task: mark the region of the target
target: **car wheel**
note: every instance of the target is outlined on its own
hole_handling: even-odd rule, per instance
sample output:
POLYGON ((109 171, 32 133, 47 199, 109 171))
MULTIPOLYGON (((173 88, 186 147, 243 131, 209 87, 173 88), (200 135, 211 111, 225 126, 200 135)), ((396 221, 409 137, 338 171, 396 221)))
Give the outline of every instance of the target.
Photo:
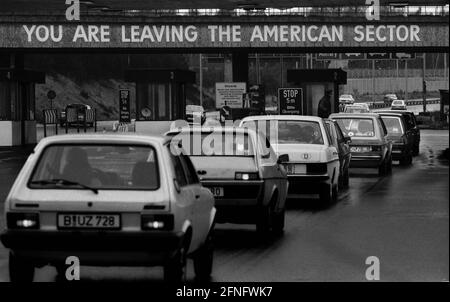
POLYGON ((413 156, 418 156, 420 152, 419 149, 419 145, 415 146, 413 148, 413 156))
POLYGON ((272 221, 272 210, 270 205, 266 206, 263 206, 260 208, 257 220, 256 227, 258 233, 262 235, 265 235, 269 233, 271 228, 272 221))
POLYGON ((385 161, 382 162, 378 169, 378 174, 379 176, 383 176, 386 175, 387 171, 386 170, 387 167, 386 158, 385 161))
POLYGON ((348 167, 345 171, 344 175, 343 184, 345 188, 348 188, 349 186, 350 177, 349 176, 349 172, 348 167))
POLYGON ((392 156, 387 163, 386 170, 386 174, 392 174, 392 156))
POLYGON ((175 254, 175 255, 170 258, 164 266, 164 281, 174 283, 180 283, 185 281, 186 273, 186 264, 187 260, 186 253, 186 247, 182 246, 175 254))
POLYGON ((283 234, 285 225, 285 208, 283 208, 279 213, 275 213, 274 215, 272 227, 272 231, 274 235, 279 236, 283 234))
POLYGON ((204 243, 200 249, 196 252, 193 260, 194 262, 194 268, 196 279, 197 281, 204 282, 210 281, 213 265, 214 244, 213 240, 214 236, 214 231, 211 229, 204 243))
POLYGON ((321 201, 323 204, 327 204, 331 202, 333 199, 333 185, 331 184, 326 186, 325 186, 321 192, 319 193, 319 197, 321 201))
POLYGON ((405 156, 400 160, 400 164, 403 166, 407 166, 412 164, 412 156, 413 155, 409 154, 405 156))
POLYGON ((32 282, 34 278, 34 273, 35 269, 33 265, 28 261, 16 255, 10 250, 9 257, 9 274, 11 282, 32 282))

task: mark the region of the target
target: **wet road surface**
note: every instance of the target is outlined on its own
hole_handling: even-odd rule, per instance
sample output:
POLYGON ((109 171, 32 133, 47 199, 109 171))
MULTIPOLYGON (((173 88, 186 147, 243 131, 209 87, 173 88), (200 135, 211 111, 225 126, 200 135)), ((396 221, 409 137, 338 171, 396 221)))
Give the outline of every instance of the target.
MULTIPOLYGON (((258 239, 253 226, 218 225, 216 233, 216 248, 213 281, 365 281, 366 257, 375 256, 380 260, 380 281, 441 281, 449 279, 449 164, 439 159, 439 154, 449 146, 449 131, 422 130, 421 153, 414 160, 413 165, 408 167, 394 166, 392 175, 380 178, 376 170, 364 169, 351 170, 350 188, 340 192, 339 201, 335 204, 324 208, 317 205, 317 200, 309 199, 289 200, 285 233, 280 239, 258 239)), ((159 281, 162 277, 162 268, 102 268, 81 266, 81 280, 132 281, 159 281)), ((1 212, 0 227, 4 227, 3 202, 24 160, 23 153, 0 150, 0 200, 1 212)), ((8 281, 8 251, 0 244, 0 281, 8 281)), ((49 266, 36 270, 36 281, 54 281, 56 273, 54 268, 49 266)), ((188 280, 193 280, 193 268, 190 260, 188 268, 188 280)))

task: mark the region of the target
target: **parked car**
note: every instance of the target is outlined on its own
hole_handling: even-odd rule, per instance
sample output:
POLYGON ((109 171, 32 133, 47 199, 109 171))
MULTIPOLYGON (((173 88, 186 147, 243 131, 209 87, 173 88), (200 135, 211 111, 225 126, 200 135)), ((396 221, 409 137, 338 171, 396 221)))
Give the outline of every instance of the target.
POLYGON ((283 163, 287 171, 289 183, 289 197, 296 197, 301 194, 319 194, 320 200, 325 203, 337 200, 339 185, 339 179, 342 177, 339 159, 338 146, 334 146, 323 119, 319 117, 311 116, 279 115, 274 116, 257 116, 247 117, 242 120, 240 126, 245 127, 259 131, 269 138, 270 142, 278 154, 288 154, 289 160, 283 163))
POLYGON ((401 165, 409 165, 412 163, 414 143, 414 135, 412 131, 407 128, 405 119, 401 113, 390 112, 390 113, 381 112, 378 113, 381 117, 385 125, 388 132, 388 138, 392 141, 393 145, 392 154, 393 160, 399 160, 401 165))
POLYGON ((370 108, 368 103, 358 102, 360 103, 355 103, 352 105, 359 106, 360 106, 366 109, 368 113, 369 111, 370 113, 370 108))
POLYGON ((339 103, 344 104, 353 104, 355 102, 354 97, 350 94, 344 94, 339 97, 339 103))
MULTIPOLYGON (((68 104, 65 109, 61 111, 60 120, 60 126, 63 127, 66 125, 68 108, 75 108, 77 116, 76 117, 76 121, 70 122, 69 122, 68 126, 81 125, 84 123, 85 113, 86 115, 86 110, 88 110, 92 109, 91 106, 85 104, 77 103, 71 103, 73 104, 68 104)), ((93 122, 89 122, 85 124, 88 126, 86 127, 93 127, 93 122)))
POLYGON ((391 105, 393 101, 398 99, 396 94, 387 94, 383 97, 383 101, 386 106, 391 106, 391 105))
POLYGON ((406 104, 404 100, 394 100, 393 102, 392 100, 391 109, 394 110, 406 110, 407 108, 406 104))
POLYGON ((354 114, 341 113, 341 114, 331 114, 329 118, 335 120, 345 135, 351 137, 350 150, 352 155, 350 165, 350 167, 373 168, 377 168, 379 175, 385 175, 392 172, 392 143, 388 138, 388 132, 380 116, 374 113, 354 114))
POLYGON ((202 184, 213 192, 215 199, 215 205, 217 209, 216 223, 225 223, 256 224, 258 233, 265 234, 271 231, 275 234, 281 234, 284 228, 285 218, 285 203, 288 187, 286 172, 280 163, 287 160, 287 154, 277 157, 268 140, 254 131, 242 128, 226 127, 214 127, 210 128, 202 127, 188 127, 168 132, 167 135, 172 137, 172 144, 180 145, 190 157, 200 177, 202 184))
POLYGON ((211 273, 213 256, 212 233, 215 214, 214 199, 211 191, 201 186, 190 159, 182 154, 176 156, 171 152, 168 138, 131 135, 104 135, 87 134, 55 136, 42 139, 28 159, 18 176, 5 202, 6 228, 0 236, 3 245, 9 249, 9 271, 11 281, 32 281, 35 268, 49 264, 55 266, 60 277, 65 275, 65 261, 68 256, 79 256, 82 265, 107 266, 134 265, 151 266, 164 265, 164 279, 179 282, 184 274, 187 255, 193 255, 196 277, 207 278, 211 273))
POLYGON ((405 122, 406 130, 411 132, 411 138, 413 141, 413 156, 417 156, 419 154, 420 150, 420 141, 421 137, 420 133, 420 129, 418 126, 414 112, 410 111, 400 110, 377 110, 376 113, 398 113, 402 115, 405 122))
POLYGON ((371 111, 368 108, 368 107, 357 104, 358 105, 352 104, 354 105, 346 105, 343 112, 346 113, 367 113, 371 111))

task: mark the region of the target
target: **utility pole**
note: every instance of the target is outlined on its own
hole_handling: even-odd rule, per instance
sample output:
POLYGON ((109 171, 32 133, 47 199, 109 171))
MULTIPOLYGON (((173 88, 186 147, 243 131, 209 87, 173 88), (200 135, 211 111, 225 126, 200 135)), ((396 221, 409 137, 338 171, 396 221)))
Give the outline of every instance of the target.
POLYGON ((375 95, 375 60, 372 60, 372 90, 374 97, 375 95))
POLYGON ((200 100, 200 106, 204 105, 203 104, 203 66, 202 61, 203 57, 202 54, 199 54, 199 80, 200 100))
POLYGON ((424 52, 422 58, 423 58, 422 62, 423 64, 422 68, 423 82, 423 89, 422 93, 423 99, 423 112, 426 112, 426 107, 427 103, 426 98, 426 55, 424 52))
POLYGON ((408 79, 407 66, 407 62, 408 62, 405 58, 404 62, 405 60, 405 86, 404 101, 406 102, 408 99, 408 79))

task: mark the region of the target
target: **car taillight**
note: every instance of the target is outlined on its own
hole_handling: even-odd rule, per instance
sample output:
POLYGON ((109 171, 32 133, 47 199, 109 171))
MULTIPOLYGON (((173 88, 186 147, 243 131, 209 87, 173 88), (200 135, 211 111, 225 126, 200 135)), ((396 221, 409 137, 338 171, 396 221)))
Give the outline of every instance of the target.
POLYGON ((174 216, 170 214, 145 214, 141 216, 141 228, 144 230, 172 230, 174 226, 174 216))
POLYGON ((259 177, 258 173, 250 172, 236 172, 235 175, 235 179, 238 180, 255 180, 259 179, 259 177))
POLYGON ((7 227, 10 229, 38 229, 40 225, 39 224, 39 214, 35 213, 7 213, 7 227))
POLYGON ((327 173, 327 164, 323 163, 309 163, 311 164, 307 164, 307 173, 320 173, 322 174, 327 173))

